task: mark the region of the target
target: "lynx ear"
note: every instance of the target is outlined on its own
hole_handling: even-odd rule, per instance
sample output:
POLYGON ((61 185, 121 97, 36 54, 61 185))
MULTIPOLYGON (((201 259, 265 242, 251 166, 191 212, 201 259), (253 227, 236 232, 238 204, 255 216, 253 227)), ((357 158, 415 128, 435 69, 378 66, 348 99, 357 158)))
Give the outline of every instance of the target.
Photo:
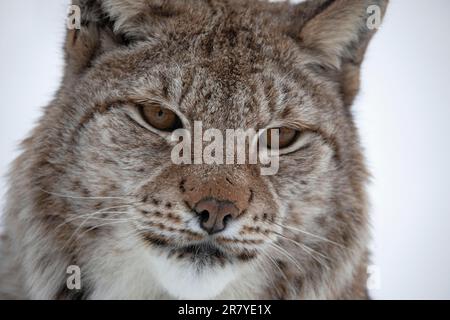
POLYGON ((301 45, 311 50, 319 57, 323 66, 339 71, 339 75, 345 104, 351 104, 359 88, 359 69, 369 42, 379 25, 387 7, 388 0, 310 0, 296 5, 295 12, 294 25, 291 29, 292 36, 297 38, 301 45))
POLYGON ((66 57, 69 70, 75 74, 81 73, 92 61, 97 56, 115 47, 155 36, 164 32, 164 25, 167 21, 185 11, 186 1, 181 0, 72 0, 73 5, 78 6, 81 14, 81 30, 68 30, 66 41, 66 57))
POLYGON ((381 22, 389 0, 310 0, 297 5, 296 12, 301 15, 301 24, 298 36, 299 40, 307 47, 318 51, 323 55, 327 63, 339 69, 342 59, 348 59, 361 60, 368 42, 376 30, 380 26, 374 23, 378 18, 381 22))
POLYGON ((103 0, 73 0, 73 5, 77 6, 81 15, 78 28, 69 29, 66 35, 65 48, 65 52, 68 76, 76 76, 82 73, 85 69, 89 67, 93 60, 101 54, 114 48, 125 44, 126 40, 122 34, 114 31, 114 22, 106 11, 102 8, 103 0))

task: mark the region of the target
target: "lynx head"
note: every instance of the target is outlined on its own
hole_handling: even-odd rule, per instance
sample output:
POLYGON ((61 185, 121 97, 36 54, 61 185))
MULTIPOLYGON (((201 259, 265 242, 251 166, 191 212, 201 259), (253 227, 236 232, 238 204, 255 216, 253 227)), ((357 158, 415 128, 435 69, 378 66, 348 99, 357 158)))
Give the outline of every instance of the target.
POLYGON ((56 100, 48 109, 34 138, 40 169, 34 181, 41 191, 39 201, 42 208, 63 207, 57 216, 66 223, 55 231, 74 257, 86 247, 104 248, 129 256, 132 251, 148 254, 149 267, 162 287, 175 297, 203 298, 216 296, 245 271, 262 266, 289 270, 301 277, 313 278, 338 261, 351 258, 346 250, 364 246, 367 223, 364 188, 366 175, 350 107, 359 88, 359 71, 365 50, 373 32, 367 25, 369 8, 374 5, 383 15, 387 0, 310 0, 297 5, 262 1, 214 0, 161 1, 157 0, 81 0, 73 2, 81 8, 81 29, 68 31, 65 47, 66 65, 64 82, 56 100), (279 169, 275 175, 261 175, 261 164, 175 164, 170 157, 177 142, 172 140, 172 132, 181 128, 194 132, 194 121, 201 121, 204 130, 213 129, 225 135, 227 129, 279 129, 279 169), (315 259, 313 252, 333 259, 315 259))

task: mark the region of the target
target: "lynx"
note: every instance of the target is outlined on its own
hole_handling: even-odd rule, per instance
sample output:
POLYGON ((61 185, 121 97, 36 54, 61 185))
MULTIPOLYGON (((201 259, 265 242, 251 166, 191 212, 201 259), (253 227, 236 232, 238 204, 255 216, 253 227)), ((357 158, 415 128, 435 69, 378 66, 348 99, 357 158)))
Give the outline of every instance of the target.
POLYGON ((68 29, 65 44, 65 70, 61 86, 34 130, 22 144, 22 153, 13 164, 4 218, 5 231, 1 241, 0 278, 0 297, 17 299, 368 299, 367 281, 369 222, 365 186, 368 178, 351 107, 359 88, 360 67, 368 44, 377 28, 369 28, 367 21, 375 5, 384 16, 388 0, 310 0, 297 4, 251 0, 74 0, 81 13, 80 29, 68 29), (201 121, 203 128, 224 132, 229 129, 279 130, 279 168, 275 175, 261 175, 260 164, 174 164, 170 156, 175 143, 170 134, 180 128, 191 130, 195 121, 201 121), (68 286, 68 269, 79 270, 79 288, 68 286))

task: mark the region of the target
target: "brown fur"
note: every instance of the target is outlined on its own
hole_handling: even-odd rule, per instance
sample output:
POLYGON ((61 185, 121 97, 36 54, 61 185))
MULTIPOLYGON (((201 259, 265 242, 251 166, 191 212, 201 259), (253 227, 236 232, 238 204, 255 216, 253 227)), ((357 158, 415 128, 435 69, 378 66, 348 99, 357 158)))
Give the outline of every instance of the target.
POLYGON ((205 289, 204 297, 214 298, 327 299, 366 299, 368 219, 365 189, 367 176, 357 134, 349 108, 359 88, 359 73, 365 50, 373 33, 366 27, 367 7, 375 3, 385 10, 388 0, 312 0, 298 5, 238 0, 167 1, 153 0, 79 0, 83 15, 82 30, 67 32, 65 77, 59 91, 31 135, 22 145, 23 153, 14 163, 5 220, 6 230, 0 265, 0 297, 59 299, 86 298, 195 298, 205 289), (130 118, 130 109, 148 102, 157 102, 173 109, 188 123, 201 119, 205 129, 264 128, 275 120, 302 130, 304 145, 295 152, 280 156, 280 171, 274 176, 261 176, 257 165, 174 165, 170 160, 171 145, 164 137, 155 134, 130 118), (236 223, 239 232, 233 238, 218 234, 216 240, 227 252, 206 250, 200 254, 193 245, 206 236, 190 224, 195 217, 190 208, 204 196, 233 199, 242 213, 236 223), (236 275, 217 292, 210 288, 200 288, 195 292, 168 288, 150 266, 157 257, 212 276, 218 282, 230 267, 236 275), (68 265, 79 265, 83 275, 82 292, 71 292, 65 286, 68 265))

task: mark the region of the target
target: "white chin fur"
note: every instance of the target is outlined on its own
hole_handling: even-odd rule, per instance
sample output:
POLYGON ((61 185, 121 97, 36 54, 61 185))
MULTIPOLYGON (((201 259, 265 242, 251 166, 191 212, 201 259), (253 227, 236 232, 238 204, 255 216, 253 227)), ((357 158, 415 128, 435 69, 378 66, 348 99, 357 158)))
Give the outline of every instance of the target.
POLYGON ((212 299, 219 295, 226 287, 232 281, 237 278, 239 272, 237 267, 229 264, 222 266, 207 266, 199 269, 198 267, 187 260, 181 260, 169 259, 164 256, 158 255, 154 255, 151 260, 152 265, 156 276, 156 281, 173 297, 179 299, 194 299, 212 299))

